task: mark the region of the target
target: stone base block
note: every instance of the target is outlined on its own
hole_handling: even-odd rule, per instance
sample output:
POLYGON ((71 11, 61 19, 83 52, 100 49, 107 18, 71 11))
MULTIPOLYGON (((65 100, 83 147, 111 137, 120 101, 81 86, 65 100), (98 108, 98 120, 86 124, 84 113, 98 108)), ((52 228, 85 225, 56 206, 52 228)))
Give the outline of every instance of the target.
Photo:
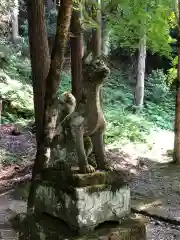
POLYGON ((49 240, 107 240, 146 240, 146 226, 141 220, 130 218, 123 221, 119 224, 111 224, 107 223, 94 231, 83 236, 77 236, 72 233, 66 226, 57 219, 45 215, 38 214, 28 215, 19 215, 11 222, 21 237, 18 239, 22 239, 37 240, 35 239, 42 240, 46 239, 49 240))
MULTIPOLYGON (((122 181, 121 172, 97 172, 92 174, 74 174, 70 176, 62 176, 59 172, 59 182, 53 180, 47 179, 48 174, 44 174, 44 178, 37 188, 35 205, 36 207, 36 211, 47 213, 64 221, 68 225, 71 230, 75 230, 79 233, 85 233, 90 231, 100 224, 106 221, 118 221, 130 214, 130 189, 125 181, 122 181)), ((50 175, 55 177, 52 171, 50 175)))

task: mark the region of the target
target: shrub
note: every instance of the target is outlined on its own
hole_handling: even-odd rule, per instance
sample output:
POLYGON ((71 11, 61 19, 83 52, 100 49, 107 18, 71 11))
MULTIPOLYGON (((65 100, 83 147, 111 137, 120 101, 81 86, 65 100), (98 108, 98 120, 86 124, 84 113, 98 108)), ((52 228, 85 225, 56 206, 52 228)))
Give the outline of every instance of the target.
POLYGON ((148 78, 145 85, 145 105, 144 116, 145 116, 157 126, 163 129, 173 129, 174 116, 175 110, 175 92, 169 88, 168 77, 160 68, 160 70, 156 70, 151 73, 148 78))
POLYGON ((164 99, 169 95, 169 88, 167 85, 167 76, 168 75, 164 74, 163 70, 159 69, 158 70, 154 70, 148 77, 145 83, 145 101, 150 101, 155 103, 158 104, 163 101, 164 103, 164 99))
POLYGON ((0 95, 3 100, 4 106, 3 116, 2 121, 5 122, 10 122, 8 121, 14 122, 21 117, 25 118, 29 118, 33 117, 33 93, 31 83, 31 72, 30 63, 28 59, 22 57, 17 50, 10 45, 6 43, 0 43, 0 56, 4 57, 0 59, 2 63, 3 60, 3 69, 0 70, 0 95))
POLYGON ((108 78, 104 87, 104 105, 105 115, 107 122, 106 143, 112 143, 115 141, 120 141, 145 142, 147 141, 147 136, 150 132, 150 130, 154 125, 142 116, 139 117, 133 114, 130 110, 129 112, 127 107, 132 105, 133 99, 133 90, 131 87, 131 81, 127 81, 130 77, 130 73, 127 66, 122 69, 113 71, 109 78, 108 78))

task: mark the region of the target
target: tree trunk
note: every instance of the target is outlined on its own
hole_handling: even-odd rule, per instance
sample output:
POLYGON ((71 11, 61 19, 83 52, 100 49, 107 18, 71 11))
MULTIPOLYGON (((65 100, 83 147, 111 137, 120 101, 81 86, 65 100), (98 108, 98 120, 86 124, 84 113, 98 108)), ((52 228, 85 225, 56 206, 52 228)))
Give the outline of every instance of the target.
POLYGON ((106 22, 105 21, 102 25, 102 53, 105 57, 108 56, 110 47, 109 41, 110 39, 109 40, 110 34, 110 30, 109 30, 106 22))
POLYGON ((29 38, 30 52, 32 72, 32 78, 34 97, 35 114, 36 132, 36 136, 37 144, 40 137, 40 134, 42 130, 43 118, 44 103, 45 89, 45 82, 48 74, 50 62, 48 42, 47 36, 47 32, 45 18, 45 11, 44 0, 28 0, 28 20, 29 38))
POLYGON ((175 123, 174 132, 175 136, 174 143, 174 147, 173 162, 179 164, 180 164, 180 0, 178 0, 178 9, 177 7, 178 12, 177 15, 178 19, 177 28, 177 37, 178 55, 178 65, 177 72, 176 89, 176 102, 175 119, 175 123))
MULTIPOLYGON (((78 104, 81 98, 82 86, 82 59, 84 55, 83 37, 82 32, 80 21, 81 14, 80 10, 78 11, 74 10, 72 14, 71 23, 71 31, 73 35, 73 38, 72 36, 70 41, 71 47, 71 64, 72 84, 72 94, 75 96, 77 103, 78 104)), ((79 3, 77 7, 80 8, 79 3)))
POLYGON ((14 3, 14 10, 13 8, 11 17, 12 21, 12 41, 14 44, 18 44, 17 43, 19 36, 19 27, 18 20, 19 8, 19 4, 18 0, 15 0, 14 3))
MULTIPOLYGON (((101 56, 102 50, 102 32, 101 27, 102 29, 101 12, 101 0, 96 0, 97 2, 97 8, 95 12, 93 14, 93 19, 97 22, 98 26, 97 28, 92 30, 92 51, 93 59, 99 58, 101 56)), ((101 87, 100 94, 100 99, 101 107, 103 107, 103 96, 102 89, 101 87)))
POLYGON ((146 34, 144 34, 144 35, 140 41, 139 52, 138 63, 137 76, 136 87, 135 91, 134 100, 135 106, 139 108, 139 109, 143 107, 144 97, 144 84, 145 72, 146 54, 146 34))
POLYGON ((2 101, 0 98, 0 126, 2 123, 1 121, 2 117, 2 104, 3 106, 2 101))
POLYGON ((99 57, 100 57, 101 53, 102 44, 101 25, 101 0, 97 0, 97 2, 98 6, 96 11, 95 12, 93 17, 96 22, 97 22, 98 26, 96 29, 93 29, 92 33, 92 37, 93 53, 93 59, 95 59, 99 57))
POLYGON ((58 92, 63 66, 65 49, 67 40, 71 17, 73 4, 71 0, 62 0, 59 8, 59 12, 57 20, 57 25, 55 41, 54 46, 52 51, 50 68, 46 82, 46 86, 45 101, 43 119, 43 129, 42 133, 37 150, 37 154, 32 175, 32 182, 29 194, 28 203, 28 209, 29 211, 33 210, 34 200, 35 195, 36 191, 36 186, 35 179, 37 174, 47 165, 50 158, 51 144, 54 136, 58 112, 57 105, 58 96, 58 92))

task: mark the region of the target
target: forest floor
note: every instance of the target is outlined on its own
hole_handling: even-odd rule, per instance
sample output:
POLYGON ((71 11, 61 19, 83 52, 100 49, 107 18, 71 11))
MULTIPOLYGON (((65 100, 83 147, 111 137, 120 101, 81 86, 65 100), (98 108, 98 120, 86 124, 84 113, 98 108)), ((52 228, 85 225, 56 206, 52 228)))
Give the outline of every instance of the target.
MULTIPOLYGON (((127 172, 131 177, 132 211, 142 212, 144 215, 152 217, 159 221, 149 224, 147 230, 148 240, 161 239, 180 239, 180 229, 178 225, 180 225, 180 173, 179 168, 169 163, 171 161, 171 157, 166 154, 173 146, 173 136, 172 132, 162 131, 151 136, 151 143, 152 145, 151 150, 148 145, 144 143, 130 143, 123 146, 119 144, 106 146, 108 161, 117 168, 122 169, 127 172), (173 224, 174 228, 173 228, 168 224, 173 224), (169 223, 163 223, 161 220, 169 223)), ((35 139, 33 135, 25 132, 18 136, 14 136, 10 135, 11 125, 1 125, 1 136, 0 147, 2 151, 4 147, 15 154, 21 159, 16 163, 10 165, 6 164, 5 166, 2 164, 0 172, 0 193, 2 193, 13 188, 21 182, 25 182, 30 179, 32 166, 35 155, 35 139)), ((1 155, 2 159, 5 155, 1 155)))
POLYGON ((0 132, 0 194, 14 187, 18 184, 22 182, 30 180, 31 176, 31 171, 36 151, 35 136, 29 132, 21 132, 21 135, 17 136, 11 135, 11 132, 14 127, 14 124, 5 124, 1 125, 0 132))
MULTIPOLYGON (((163 130, 165 131, 158 132, 151 137, 151 142, 152 146, 150 149, 146 143, 130 143, 123 146, 118 144, 114 145, 106 145, 108 161, 118 169, 122 169, 127 172, 131 177, 132 203, 137 205, 137 203, 142 205, 159 200, 160 204, 158 203, 159 215, 165 215, 173 219, 180 221, 180 197, 179 199, 180 191, 180 174, 179 167, 169 164, 171 160, 171 155, 166 154, 173 148, 173 136, 172 132, 163 130)), ((12 129, 12 125, 2 125, 0 130, 1 134, 1 138, 0 142, 2 165, 0 169, 0 193, 11 188, 19 182, 30 179, 31 175, 31 170, 36 151, 35 142, 35 137, 29 132, 22 132, 22 134, 18 136, 13 136, 9 134, 12 129), (3 159, 7 157, 7 151, 20 159, 13 164, 12 160, 10 165, 3 159)), ((150 207, 149 211, 153 211, 150 207)))

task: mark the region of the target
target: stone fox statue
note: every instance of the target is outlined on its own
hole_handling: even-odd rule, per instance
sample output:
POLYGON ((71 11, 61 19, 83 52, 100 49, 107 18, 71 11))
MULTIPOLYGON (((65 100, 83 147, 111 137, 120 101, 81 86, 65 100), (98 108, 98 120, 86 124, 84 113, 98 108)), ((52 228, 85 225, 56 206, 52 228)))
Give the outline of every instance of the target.
POLYGON ((96 171, 88 162, 87 155, 86 156, 87 151, 84 144, 84 138, 90 137, 92 142, 93 150, 95 157, 97 168, 104 170, 108 168, 106 163, 105 150, 103 136, 105 130, 106 124, 100 102, 100 90, 105 78, 109 75, 110 71, 101 60, 95 60, 85 66, 83 70, 83 88, 81 102, 77 105, 75 110, 70 116, 70 121, 72 133, 74 138, 80 171, 82 173, 88 173, 96 171))
POLYGON ((76 154, 78 159, 78 163, 81 173, 90 173, 95 171, 95 168, 88 163, 88 157, 92 151, 95 157, 96 164, 97 168, 103 170, 108 169, 106 162, 105 151, 103 139, 103 134, 105 130, 106 124, 100 102, 100 90, 104 80, 108 75, 110 71, 101 60, 95 60, 90 63, 86 65, 83 70, 83 88, 81 100, 78 105, 74 97, 71 93, 64 93, 61 99, 58 104, 59 106, 59 117, 57 126, 56 131, 56 135, 54 139, 56 143, 56 146, 58 141, 61 146, 64 141, 65 146, 67 142, 61 139, 66 139, 67 136, 63 134, 64 130, 69 129, 73 138, 75 145, 76 154))

